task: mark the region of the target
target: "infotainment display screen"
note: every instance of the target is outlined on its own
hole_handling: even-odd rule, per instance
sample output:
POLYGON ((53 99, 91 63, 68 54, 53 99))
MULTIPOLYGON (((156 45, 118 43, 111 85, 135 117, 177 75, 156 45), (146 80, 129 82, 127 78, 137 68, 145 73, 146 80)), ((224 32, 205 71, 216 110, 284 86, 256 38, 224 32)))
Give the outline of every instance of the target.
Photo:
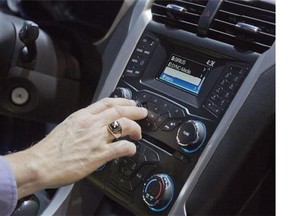
POLYGON ((198 95, 201 89, 203 83, 208 73, 211 69, 215 65, 216 61, 212 59, 200 59, 206 61, 202 62, 199 62, 188 57, 185 57, 178 54, 172 53, 169 57, 163 69, 158 78, 163 81, 177 87, 193 93, 198 95))

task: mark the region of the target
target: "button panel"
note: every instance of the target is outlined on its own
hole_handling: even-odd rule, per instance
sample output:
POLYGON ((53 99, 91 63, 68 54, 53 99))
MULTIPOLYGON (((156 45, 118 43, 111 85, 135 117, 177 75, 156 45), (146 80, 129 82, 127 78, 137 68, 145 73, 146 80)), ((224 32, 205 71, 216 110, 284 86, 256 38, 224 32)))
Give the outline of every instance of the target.
POLYGON ((131 158, 127 157, 120 158, 112 161, 111 168, 111 173, 110 180, 120 187, 128 191, 132 191, 148 176, 150 172, 154 170, 159 162, 159 156, 157 152, 140 142, 137 146, 137 151, 135 155, 131 158))
POLYGON ((246 66, 230 64, 231 65, 228 65, 224 71, 223 76, 221 76, 217 83, 217 84, 209 95, 205 102, 203 106, 206 109, 215 116, 218 117, 222 116, 235 95, 248 72, 248 68, 246 66))
POLYGON ((142 104, 142 105, 148 109, 148 117, 143 120, 139 121, 139 123, 143 130, 150 131, 157 131, 160 127, 162 131, 164 131, 168 132, 172 130, 178 126, 181 121, 182 120, 178 118, 183 118, 185 117, 185 113, 183 109, 157 96, 145 92, 141 92, 136 95, 136 100, 142 104))
POLYGON ((157 39, 150 35, 146 34, 141 37, 141 38, 136 46, 128 63, 124 71, 123 77, 128 77, 137 77, 136 78, 141 76, 158 42, 158 39, 157 39))

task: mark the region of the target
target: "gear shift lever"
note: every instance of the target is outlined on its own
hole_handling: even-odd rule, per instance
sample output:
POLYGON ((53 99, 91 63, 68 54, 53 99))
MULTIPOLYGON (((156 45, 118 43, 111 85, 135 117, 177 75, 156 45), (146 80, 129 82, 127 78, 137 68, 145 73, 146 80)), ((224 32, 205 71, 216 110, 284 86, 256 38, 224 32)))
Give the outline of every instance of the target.
POLYGON ((19 32, 19 37, 21 41, 25 44, 25 47, 20 51, 20 55, 23 61, 25 62, 29 62, 33 61, 36 57, 37 53, 36 44, 35 42, 39 35, 39 28, 37 24, 31 21, 25 21, 20 31, 19 32))

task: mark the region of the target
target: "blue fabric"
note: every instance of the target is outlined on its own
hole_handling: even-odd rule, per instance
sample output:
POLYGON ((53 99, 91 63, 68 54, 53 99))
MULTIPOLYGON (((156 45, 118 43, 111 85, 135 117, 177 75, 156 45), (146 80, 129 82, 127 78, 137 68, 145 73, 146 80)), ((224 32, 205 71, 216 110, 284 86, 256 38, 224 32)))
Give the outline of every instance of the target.
POLYGON ((15 177, 11 168, 7 162, 4 158, 0 156, 0 215, 3 216, 7 216, 11 215, 16 207, 17 201, 17 187, 15 177))

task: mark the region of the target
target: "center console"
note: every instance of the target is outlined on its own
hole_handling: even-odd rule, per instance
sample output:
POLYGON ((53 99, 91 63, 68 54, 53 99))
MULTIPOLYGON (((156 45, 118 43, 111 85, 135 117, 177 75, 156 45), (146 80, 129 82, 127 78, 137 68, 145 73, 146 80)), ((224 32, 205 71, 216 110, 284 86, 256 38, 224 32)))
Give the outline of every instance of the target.
POLYGON ((237 52, 232 46, 221 47, 214 41, 203 39, 185 31, 169 29, 164 25, 151 21, 144 30, 132 52, 110 97, 121 97, 135 100, 138 106, 142 106, 148 109, 148 114, 147 118, 138 122, 142 129, 143 139, 135 143, 137 147, 137 153, 131 158, 120 158, 112 161, 99 168, 89 179, 104 191, 110 197, 121 203, 136 215, 164 215, 168 213, 198 161, 220 121, 257 58, 258 54, 237 52))

